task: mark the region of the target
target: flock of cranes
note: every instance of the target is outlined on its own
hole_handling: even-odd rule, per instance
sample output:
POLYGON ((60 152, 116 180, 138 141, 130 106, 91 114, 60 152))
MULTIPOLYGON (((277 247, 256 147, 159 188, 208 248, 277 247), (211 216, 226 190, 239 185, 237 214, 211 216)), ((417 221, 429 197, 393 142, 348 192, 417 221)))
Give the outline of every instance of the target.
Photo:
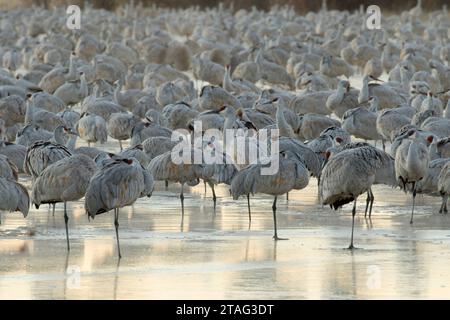
POLYGON ((353 201, 351 243, 352 249, 357 198, 367 193, 365 214, 371 216, 374 198, 371 186, 377 183, 400 188, 412 194, 411 224, 417 193, 443 197, 440 213, 447 213, 447 202, 450 192, 450 24, 448 8, 432 12, 424 12, 419 1, 416 7, 396 15, 383 16, 381 30, 366 30, 363 8, 356 12, 328 10, 325 3, 320 11, 297 16, 290 7, 275 7, 266 13, 256 9, 235 11, 222 5, 216 8, 174 10, 127 5, 114 13, 87 7, 83 9, 81 30, 70 30, 64 27, 66 17, 62 8, 51 11, 36 7, 0 12, 0 209, 6 211, 21 211, 26 218, 31 204, 35 205, 63 203, 68 251, 70 247, 66 202, 83 199, 88 218, 113 210, 119 258, 119 210, 143 197, 151 197, 156 181, 179 183, 182 219, 184 215, 184 185, 193 186, 202 181, 212 189, 214 209, 216 205, 215 184, 228 184, 232 198, 246 197, 251 222, 250 196, 257 193, 273 195, 274 240, 278 239, 276 211, 277 198, 292 191, 305 188, 313 177, 318 180, 320 202, 336 209, 353 201), (211 129, 244 133, 244 141, 264 129, 279 129, 279 153, 273 154, 279 162, 278 172, 270 175, 261 175, 262 163, 237 163, 238 151, 224 152, 225 139, 209 140, 203 137, 187 156, 201 159, 209 152, 220 152, 223 163, 174 163, 170 155, 177 143, 171 139, 174 130, 184 129, 193 134, 196 121, 201 122, 203 131, 211 129), (101 146, 110 138, 120 141, 120 149, 115 153, 106 152, 101 146), (31 176, 31 190, 27 190, 19 181, 19 176, 31 176), (351 87, 357 76, 362 78, 361 89, 351 87), (83 139, 89 146, 77 147, 77 139, 83 139), (129 147, 123 148, 122 141, 128 141, 129 147))

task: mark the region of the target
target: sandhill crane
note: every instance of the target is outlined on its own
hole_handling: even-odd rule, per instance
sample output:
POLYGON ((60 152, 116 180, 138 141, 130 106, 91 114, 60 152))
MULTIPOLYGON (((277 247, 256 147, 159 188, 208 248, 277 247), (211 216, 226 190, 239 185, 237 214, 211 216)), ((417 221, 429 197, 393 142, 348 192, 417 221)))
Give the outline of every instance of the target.
POLYGON ((149 163, 150 159, 149 159, 144 151, 143 147, 141 144, 137 144, 139 145, 132 146, 123 150, 119 153, 118 152, 118 156, 125 158, 134 158, 139 161, 139 162, 142 166, 142 167, 146 168, 149 163))
POLYGON ((440 209, 440 213, 446 213, 448 212, 447 208, 447 204, 450 193, 450 162, 447 162, 445 166, 442 169, 439 175, 438 180, 438 190, 442 197, 442 204, 440 209))
POLYGON ((382 85, 375 83, 369 83, 370 80, 382 81, 369 75, 363 76, 363 84, 358 96, 358 102, 361 103, 368 101, 370 97, 377 97, 379 104, 379 109, 393 108, 400 105, 407 103, 407 99, 392 87, 386 84, 382 85))
POLYGON ((427 98, 423 100, 420 108, 419 111, 432 110, 436 116, 441 117, 443 114, 443 108, 441 100, 433 97, 433 94, 430 90, 427 95, 427 98))
POLYGON ((327 76, 332 77, 336 77, 342 75, 346 76, 348 79, 354 72, 354 71, 352 67, 342 59, 338 57, 328 56, 326 56, 322 58, 320 65, 320 72, 327 76))
POLYGON ((114 113, 109 118, 106 126, 108 134, 113 138, 119 140, 120 150, 122 150, 122 140, 126 140, 131 138, 133 129, 140 120, 133 115, 128 113, 114 113))
POLYGON ((46 130, 40 129, 39 127, 29 124, 31 125, 25 125, 22 129, 17 132, 16 143, 23 146, 28 147, 35 142, 40 141, 47 141, 53 138, 57 137, 58 141, 65 142, 65 137, 63 131, 62 133, 63 127, 61 126, 56 128, 53 134, 46 130))
POLYGON ((22 123, 25 121, 26 109, 26 105, 25 101, 22 97, 15 95, 11 95, 0 99, 0 118, 4 121, 4 125, 7 127, 11 126, 17 123, 22 123))
MULTIPOLYGON (((436 151, 439 157, 444 158, 450 158, 450 137, 449 137, 438 140, 436 143, 436 151)), ((0 148, 0 152, 1 154, 1 150, 0 148)))
MULTIPOLYGON (((413 218, 416 193, 416 183, 424 178, 427 172, 430 159, 427 146, 419 139, 417 131, 412 131, 409 136, 409 138, 403 140, 397 149, 395 155, 395 174, 399 184, 405 191, 408 184, 412 184, 412 193, 413 201, 410 224, 413 224, 413 218)), ((429 136, 427 139, 430 144, 433 140, 433 137, 429 136)))
POLYGON ((332 113, 332 111, 326 107, 327 100, 331 94, 335 93, 329 89, 328 91, 308 92, 304 94, 298 96, 291 100, 289 104, 289 108, 298 114, 303 114, 314 113, 324 115, 328 115, 332 113))
MULTIPOLYGON (((440 196, 438 187, 439 177, 441 172, 443 168, 450 160, 449 158, 439 158, 433 160, 429 162, 429 166, 425 177, 416 184, 416 189, 417 193, 426 194, 432 196, 440 196)), ((444 208, 442 205, 439 212, 443 214, 444 208)))
POLYGON ((12 143, 2 140, 0 140, 0 153, 1 155, 5 155, 17 168, 19 173, 24 173, 24 163, 27 150, 28 149, 24 146, 12 143))
MULTIPOLYGON (((34 181, 46 167, 55 162, 66 157, 71 156, 71 152, 69 150, 62 142, 59 137, 60 136, 55 136, 55 139, 51 141, 38 141, 32 144, 27 150, 24 164, 24 168, 25 172, 32 176, 34 181)), ((69 128, 63 127, 64 131, 71 135, 76 135, 78 134, 69 128)))
POLYGON ((299 126, 298 133, 300 138, 307 140, 311 140, 319 137, 322 132, 328 128, 333 126, 340 127, 341 123, 337 120, 320 114, 308 113, 310 114, 300 115, 299 118, 299 126))
POLYGON ((320 132, 320 136, 325 135, 329 135, 333 140, 337 141, 341 144, 347 144, 351 142, 351 135, 345 130, 337 126, 332 126, 320 132))
POLYGON ((68 232, 68 221, 69 219, 67 214, 66 203, 70 201, 75 201, 80 199, 84 196, 90 180, 97 168, 93 160, 85 155, 81 154, 77 154, 63 158, 47 166, 40 174, 34 182, 31 194, 32 202, 38 209, 40 205, 46 203, 54 205, 59 202, 64 202, 64 216, 66 232, 67 250, 70 251, 69 237, 68 232))
POLYGON ((294 89, 294 80, 287 72, 285 68, 275 63, 269 61, 264 58, 262 53, 260 49, 255 59, 255 62, 258 66, 259 71, 261 79, 266 81, 271 84, 280 85, 284 85, 290 89, 294 89))
POLYGON ((260 90, 251 82, 244 79, 232 79, 230 74, 230 70, 231 66, 227 65, 225 69, 224 79, 223 80, 222 87, 229 92, 234 94, 237 95, 244 92, 251 91, 257 93, 259 93, 260 90))
POLYGON ((97 215, 114 209, 115 218, 114 220, 119 260, 121 257, 120 245, 118 232, 119 224, 119 209, 132 204, 139 198, 145 196, 151 196, 154 186, 153 178, 151 174, 140 165, 136 159, 130 158, 122 158, 122 159, 110 161, 93 175, 89 183, 85 196, 85 208, 89 217, 93 218, 97 215))
POLYGON ((327 98, 326 107, 332 112, 340 118, 342 118, 343 114, 348 110, 358 107, 358 94, 355 90, 351 90, 350 83, 346 80, 339 81, 337 90, 327 98))
POLYGON ((150 93, 140 98, 136 103, 132 111, 132 113, 136 116, 140 118, 145 118, 145 114, 150 110, 160 111, 161 107, 157 101, 154 93, 150 93))
POLYGON ((52 112, 48 111, 44 109, 36 108, 34 105, 34 100, 30 100, 32 101, 28 101, 26 110, 25 123, 28 124, 33 124, 45 130, 50 131, 54 131, 56 127, 60 126, 65 124, 64 120, 59 116, 52 112))
POLYGON ((38 85, 43 90, 48 93, 52 94, 61 86, 68 80, 75 80, 76 76, 76 67, 74 62, 75 56, 74 52, 70 55, 69 62, 69 68, 59 67, 54 68, 43 76, 38 85))
POLYGON ((377 117, 377 113, 370 110, 364 107, 356 107, 358 108, 351 109, 345 112, 343 116, 342 128, 357 138, 360 138, 366 140, 381 140, 382 138, 378 132, 376 126, 377 117))
POLYGON ((269 194, 274 196, 274 201, 272 206, 274 226, 274 240, 287 240, 278 237, 277 230, 276 207, 277 197, 288 192, 293 189, 303 189, 308 185, 309 179, 309 172, 304 166, 301 158, 290 151, 284 151, 271 157, 271 161, 278 161, 279 167, 278 171, 274 174, 270 175, 263 175, 261 170, 264 165, 258 164, 253 164, 238 172, 233 179, 231 183, 231 192, 233 199, 237 200, 242 195, 248 196, 249 194, 262 193, 269 194))
POLYGON ((131 134, 131 138, 130 145, 133 146, 140 144, 145 140, 150 137, 156 137, 160 136, 165 137, 172 137, 172 131, 165 127, 152 123, 139 121, 132 129, 131 134))
POLYGON ((214 86, 204 86, 201 90, 199 97, 199 105, 201 109, 206 110, 216 110, 225 105, 229 106, 240 109, 241 105, 234 95, 233 95, 222 88, 214 86))
POLYGON ((57 113, 63 111, 66 107, 64 101, 63 101, 54 95, 50 94, 47 92, 38 92, 33 94, 32 94, 30 99, 33 104, 35 108, 43 109, 53 113, 57 113))
POLYGON ((162 111, 162 115, 167 121, 167 128, 174 130, 175 129, 188 129, 189 125, 194 118, 199 115, 199 111, 198 111, 188 104, 184 102, 178 102, 178 103, 165 106, 162 111))
POLYGON ((137 101, 144 96, 146 96, 144 92, 138 89, 130 89, 123 91, 121 91, 123 83, 123 79, 119 79, 116 83, 116 87, 114 91, 114 102, 118 105, 123 107, 130 111, 132 111, 137 101))
MULTIPOLYGON (((11 212, 18 211, 22 212, 25 218, 28 214, 30 201, 27 189, 22 185, 14 180, 8 179, 0 176, 0 210, 8 211, 11 212)), ((1 216, 0 218, 0 224, 1 222, 1 216)))
POLYGON ((450 136, 450 119, 435 117, 429 117, 429 118, 425 120, 421 126, 422 130, 430 132, 441 138, 447 137, 450 136))
POLYGON ((207 59, 204 59, 196 55, 192 59, 193 74, 196 79, 205 81, 210 83, 214 85, 221 85, 224 75, 225 71, 224 67, 207 59))
POLYGON ((58 116, 62 119, 66 126, 73 128, 75 128, 78 121, 79 121, 80 117, 80 113, 71 109, 66 109, 62 111, 57 113, 57 117, 58 116))
POLYGON ((352 227, 351 240, 349 249, 353 249, 354 220, 356 213, 356 203, 357 199, 360 195, 369 191, 376 178, 377 170, 382 167, 387 159, 386 155, 375 148, 371 147, 358 147, 360 148, 349 149, 339 153, 329 159, 322 171, 319 187, 319 195, 323 204, 328 204, 336 210, 340 207, 350 202, 354 201, 352 212, 352 227))
MULTIPOLYGON (((176 151, 174 150, 169 151, 157 156, 151 160, 147 168, 156 181, 162 181, 177 182, 181 184, 180 196, 182 213, 182 219, 181 223, 183 224, 184 218, 184 185, 194 186, 199 183, 200 179, 205 178, 204 171, 207 166, 203 162, 198 164, 194 163, 194 159, 203 159, 203 153, 198 148, 194 148, 188 152, 190 152, 190 163, 184 163, 182 160, 181 163, 174 163, 172 159, 172 153, 176 151)), ((187 157, 183 155, 185 150, 180 151, 182 157, 187 157)))
POLYGON ((169 104, 184 100, 186 97, 185 98, 186 93, 184 92, 182 88, 178 87, 174 82, 170 81, 164 83, 157 88, 156 95, 156 100, 161 106, 165 106, 169 104))
POLYGON ((86 81, 86 77, 83 71, 80 74, 80 82, 74 81, 70 81, 65 83, 54 91, 55 96, 59 98, 67 105, 71 105, 76 104, 83 100, 84 98, 88 96, 88 86, 86 81))
POLYGON ((9 160, 7 156, 0 154, 0 177, 6 178, 12 180, 18 180, 18 169, 14 163, 9 160))
MULTIPOLYGON (((375 175, 375 179, 373 184, 382 184, 394 187, 398 185, 395 176, 394 158, 385 152, 378 149, 364 142, 350 142, 352 143, 340 144, 336 144, 328 149, 327 149, 325 154, 326 160, 338 153, 345 150, 357 148, 362 147, 373 148, 376 154, 381 157, 382 163, 377 169, 375 175)), ((364 218, 369 212, 369 220, 371 217, 372 209, 375 198, 371 189, 371 188, 367 191, 367 195, 365 213, 364 218)))
MULTIPOLYGON (((382 136, 383 148, 384 148, 386 140, 392 142, 394 137, 393 136, 394 132, 398 129, 410 123, 411 119, 404 115, 396 111, 396 109, 387 109, 380 112, 377 117, 376 124, 376 128, 378 133, 382 136)), ((376 99, 375 97, 372 98, 376 99)))
POLYGON ((243 62, 238 64, 233 71, 232 76, 233 79, 243 79, 253 83, 257 82, 261 77, 259 70, 258 64, 253 61, 245 61, 243 62))
POLYGON ((92 143, 100 142, 102 144, 106 142, 108 134, 107 130, 107 126, 105 121, 102 117, 92 114, 83 113, 77 123, 75 128, 82 139, 88 142, 88 147, 92 143))

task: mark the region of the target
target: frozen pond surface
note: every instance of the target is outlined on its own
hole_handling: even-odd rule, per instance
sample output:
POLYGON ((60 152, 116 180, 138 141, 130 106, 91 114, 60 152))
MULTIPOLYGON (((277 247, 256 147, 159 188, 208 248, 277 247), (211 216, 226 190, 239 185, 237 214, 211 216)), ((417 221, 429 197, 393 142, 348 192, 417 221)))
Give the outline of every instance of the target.
POLYGON ((0 227, 0 298, 91 299, 206 299, 357 298, 450 298, 450 216, 437 214, 440 199, 418 196, 418 208, 413 227, 409 224, 410 198, 397 189, 380 186, 374 188, 375 200, 372 220, 364 219, 365 195, 359 199, 355 233, 357 251, 345 250, 349 243, 351 224, 351 204, 336 212, 318 204, 316 181, 312 180, 308 189, 290 193, 288 202, 284 196, 278 200, 279 234, 291 240, 276 242, 272 241, 272 197, 259 195, 252 198, 252 224, 249 231, 246 198, 234 201, 229 197, 227 186, 219 187, 217 211, 214 215, 210 191, 205 197, 203 183, 186 194, 184 226, 180 227, 181 218, 178 185, 171 185, 167 192, 161 183, 151 198, 143 199, 133 206, 122 209, 120 215, 120 233, 123 258, 118 266, 112 213, 103 214, 90 223, 84 213, 82 201, 69 204, 71 252, 66 253, 63 206, 59 203, 54 218, 47 206, 32 210, 26 220, 19 214, 2 214, 3 221, 0 227), (80 278, 65 274, 65 269, 80 270, 80 278))

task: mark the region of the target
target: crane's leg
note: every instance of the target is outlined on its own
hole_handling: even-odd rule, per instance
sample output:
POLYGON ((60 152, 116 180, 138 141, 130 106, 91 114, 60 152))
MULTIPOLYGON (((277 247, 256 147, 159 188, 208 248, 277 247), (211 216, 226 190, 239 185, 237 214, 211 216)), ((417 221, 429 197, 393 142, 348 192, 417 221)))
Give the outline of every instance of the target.
POLYGON ((69 237, 68 228, 68 221, 69 219, 67 213, 66 206, 66 202, 64 202, 64 218, 65 222, 66 236, 67 246, 67 250, 70 251, 69 237))
POLYGON ((54 218, 55 213, 55 209, 56 203, 53 203, 52 206, 52 214, 54 218))
POLYGON ((207 184, 205 180, 204 182, 204 195, 208 194, 207 193, 207 184))
POLYGON ((371 200, 369 210, 369 220, 371 217, 372 209, 374 201, 374 197, 373 192, 370 187, 369 191, 370 191, 371 200))
POLYGON ((365 213, 364 217, 366 218, 370 203, 370 198, 371 200, 370 194, 370 190, 371 189, 367 190, 367 195, 366 202, 365 213))
POLYGON ((448 200, 448 196, 447 194, 446 199, 444 205, 444 210, 443 210, 446 215, 448 213, 447 204, 448 200))
POLYGON ((91 145, 91 142, 89 140, 88 142, 88 146, 90 149, 91 145))
POLYGON ((287 240, 289 239, 283 238, 279 238, 277 234, 277 225, 276 212, 276 208, 277 196, 275 196, 272 208, 273 212, 274 228, 274 234, 273 239, 277 241, 278 240, 287 240))
POLYGON ((382 144, 383 150, 384 152, 386 148, 385 144, 385 140, 383 139, 382 139, 382 144))
POLYGON ((213 197, 214 211, 216 210, 216 202, 217 198, 215 192, 214 184, 210 182, 207 183, 210 185, 212 192, 213 197))
POLYGON ((412 210, 411 215, 410 224, 413 224, 413 217, 415 205, 416 190, 416 186, 415 182, 411 183, 413 184, 413 195, 412 210))
POLYGON ((250 201, 250 197, 248 193, 247 196, 247 203, 248 209, 249 223, 249 227, 250 229, 251 221, 251 214, 250 201))
POLYGON ((289 192, 287 192, 286 195, 286 199, 288 202, 289 198, 289 192))
POLYGON ((442 202, 441 207, 439 213, 448 213, 447 207, 448 195, 442 195, 442 202))
POLYGON ((169 190, 168 189, 168 182, 169 181, 165 180, 165 191, 169 190))
POLYGON ((120 151, 124 150, 123 149, 122 145, 122 141, 120 139, 119 141, 120 151))
POLYGON ((353 244, 354 232, 354 221, 356 213, 356 200, 357 200, 355 197, 354 201, 354 205, 352 211, 352 225, 351 238, 351 242, 349 248, 349 249, 353 249, 355 248, 353 244))
POLYGON ((182 182, 181 189, 180 198, 181 202, 182 216, 182 221, 183 223, 184 215, 184 195, 183 191, 184 187, 184 185, 182 182))
POLYGON ((119 209, 117 208, 114 209, 115 219, 114 224, 115 226, 116 236, 118 252, 118 258, 121 259, 121 253, 120 248, 119 235, 118 231, 119 225, 119 219, 118 221, 119 213, 119 209))

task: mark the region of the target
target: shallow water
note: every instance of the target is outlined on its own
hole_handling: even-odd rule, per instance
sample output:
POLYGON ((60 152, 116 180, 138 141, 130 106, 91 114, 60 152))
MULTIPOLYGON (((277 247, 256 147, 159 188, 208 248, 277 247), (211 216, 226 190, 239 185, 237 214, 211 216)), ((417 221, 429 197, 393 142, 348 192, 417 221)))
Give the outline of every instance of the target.
MULTIPOLYGON (((336 212, 317 204, 317 181, 312 179, 308 188, 290 193, 288 202, 284 195, 277 201, 279 237, 289 237, 289 241, 273 242, 272 196, 256 195, 251 198, 252 210, 252 221, 249 229, 246 198, 232 201, 225 185, 216 189, 218 200, 215 213, 209 188, 205 196, 203 183, 185 193, 185 220, 181 226, 180 185, 171 184, 167 192, 160 183, 151 198, 141 199, 132 207, 123 208, 120 212, 120 239, 123 259, 118 263, 112 213, 102 214, 89 222, 84 212, 82 200, 68 204, 71 251, 67 254, 62 203, 57 205, 54 218, 47 206, 41 206, 40 210, 32 209, 26 219, 16 213, 3 213, 0 228, 0 299, 315 299, 450 298, 450 270, 447 265, 450 258, 450 216, 437 214, 441 199, 418 195, 414 224, 410 225, 411 196, 385 186, 373 186, 375 200, 372 219, 364 219, 365 196, 360 196, 355 223, 355 251, 346 250, 350 242, 351 222, 351 204, 336 212)), ((113 152, 118 150, 118 143, 112 139, 102 149, 113 152)), ((359 78, 350 80, 355 87, 360 87, 359 78)), ((30 180, 21 178, 21 182, 30 187, 30 180)))
POLYGON ((90 223, 84 213, 82 200, 69 204, 71 251, 67 255, 62 204, 58 204, 54 218, 47 206, 32 210, 26 220, 18 214, 3 213, 0 228, 0 298, 51 299, 259 299, 303 298, 307 299, 330 298, 450 298, 450 271, 447 264, 450 258, 450 216, 437 214, 440 199, 418 196, 414 225, 409 225, 410 197, 397 190, 382 186, 374 186, 375 201, 372 220, 364 218, 365 195, 358 200, 355 230, 355 245, 359 248, 353 251, 344 249, 349 245, 351 225, 351 204, 336 212, 317 204, 317 187, 314 178, 307 189, 290 193, 288 202, 284 195, 278 199, 279 237, 289 237, 289 241, 273 242, 272 197, 259 194, 251 198, 252 220, 250 231, 245 198, 235 201, 229 197, 227 186, 219 187, 217 209, 214 214, 210 190, 205 197, 203 183, 186 193, 184 222, 182 227, 178 185, 170 185, 167 192, 161 183, 152 197, 140 200, 133 206, 122 209, 120 213, 120 238, 123 257, 118 265, 112 213, 102 214, 90 223))

